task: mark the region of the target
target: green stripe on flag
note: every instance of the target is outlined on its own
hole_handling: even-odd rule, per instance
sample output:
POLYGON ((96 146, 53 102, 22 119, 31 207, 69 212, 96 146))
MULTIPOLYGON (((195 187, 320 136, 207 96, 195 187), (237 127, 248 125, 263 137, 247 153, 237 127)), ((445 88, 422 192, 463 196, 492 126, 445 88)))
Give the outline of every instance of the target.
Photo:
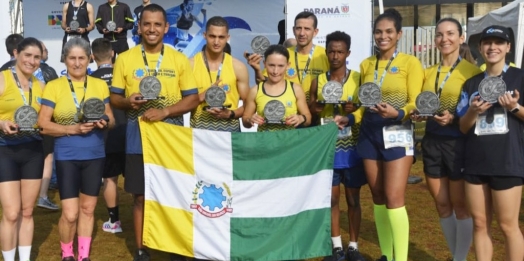
POLYGON ((335 144, 337 138, 338 130, 336 124, 330 124, 321 126, 309 128, 285 131, 281 131, 258 133, 232 133, 233 159, 233 180, 261 180, 300 176, 314 174, 321 170, 332 169, 334 160, 335 144))
POLYGON ((331 230, 330 208, 305 211, 293 216, 274 218, 232 218, 230 223, 231 235, 231 261, 250 260, 292 260, 331 255, 331 240, 330 236, 331 230))

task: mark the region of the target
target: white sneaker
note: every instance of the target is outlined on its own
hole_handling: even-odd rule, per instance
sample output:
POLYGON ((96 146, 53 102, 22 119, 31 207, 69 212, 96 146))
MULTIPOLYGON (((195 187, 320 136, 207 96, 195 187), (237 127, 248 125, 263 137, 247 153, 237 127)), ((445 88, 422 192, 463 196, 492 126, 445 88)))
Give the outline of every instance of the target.
POLYGON ((109 219, 108 221, 104 222, 102 227, 103 231, 111 233, 119 233, 123 232, 122 228, 121 227, 121 222, 119 221, 114 222, 116 223, 111 223, 109 219))

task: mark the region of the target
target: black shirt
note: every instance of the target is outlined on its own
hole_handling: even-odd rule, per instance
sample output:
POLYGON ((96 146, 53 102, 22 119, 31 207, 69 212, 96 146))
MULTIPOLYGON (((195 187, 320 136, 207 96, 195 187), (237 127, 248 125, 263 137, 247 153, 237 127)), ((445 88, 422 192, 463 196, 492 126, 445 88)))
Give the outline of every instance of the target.
MULTIPOLYGON (((106 153, 125 153, 125 139, 127 123, 127 118, 123 110, 117 109, 111 106, 115 120, 115 127, 107 132, 106 137, 105 147, 106 153)), ((111 87, 113 74, 113 67, 104 67, 96 70, 97 71, 92 72, 91 76, 105 80, 108 85, 108 88, 111 87)))
MULTIPOLYGON (((470 175, 509 176, 513 176, 524 177, 524 123, 512 113, 508 111, 506 113, 509 132, 505 134, 493 135, 483 135, 479 136, 474 133, 476 127, 474 124, 466 135, 466 145, 465 166, 464 173, 470 175)), ((518 101, 519 104, 524 105, 524 70, 512 67, 509 67, 507 71, 503 76, 508 91, 518 90, 521 95, 518 101)), ((458 104, 468 104, 472 95, 478 95, 478 86, 485 76, 483 72, 466 81, 463 88, 462 101, 458 104)), ((467 107, 458 109, 460 117, 465 114, 467 107)), ((500 104, 496 103, 491 107, 501 108, 500 104)))
POLYGON ((12 59, 14 60, 11 60, 7 62, 0 67, 0 71, 2 71, 6 70, 15 65, 16 61, 17 60, 12 59))
MULTIPOLYGON (((80 3, 80 7, 75 7, 73 3, 73 1, 69 2, 69 3, 66 15, 66 19, 67 23, 66 27, 70 27, 70 23, 73 21, 74 11, 78 9, 77 16, 77 20, 79 23, 79 27, 82 28, 87 28, 89 24, 89 18, 87 8, 87 3, 88 2, 84 1, 80 3)), ((68 34, 73 35, 80 35, 76 31, 72 31, 68 34)), ((81 35, 86 36, 90 33, 87 31, 81 35)))
POLYGON ((105 3, 99 6, 95 23, 97 29, 99 33, 104 35, 103 37, 110 40, 123 39, 127 39, 127 30, 131 30, 134 26, 134 22, 133 15, 128 5, 119 1, 117 1, 115 6, 113 7, 107 3, 105 3), (116 28, 124 28, 120 33, 116 33, 112 32, 107 34, 103 34, 103 29, 104 29, 109 21, 114 21, 116 24, 116 28))

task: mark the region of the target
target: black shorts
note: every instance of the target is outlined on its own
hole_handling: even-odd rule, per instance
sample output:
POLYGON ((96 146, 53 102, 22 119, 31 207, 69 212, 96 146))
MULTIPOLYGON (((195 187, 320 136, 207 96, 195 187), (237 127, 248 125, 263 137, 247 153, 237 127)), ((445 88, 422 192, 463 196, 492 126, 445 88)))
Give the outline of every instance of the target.
POLYGON ((55 138, 51 136, 43 135, 43 142, 42 140, 43 148, 44 158, 47 157, 48 154, 54 153, 54 146, 55 138))
POLYGON ((24 179, 41 179, 43 175, 44 156, 43 154, 42 141, 35 141, 17 145, 0 146, 0 182, 17 181, 24 179))
POLYGON ((105 158, 99 158, 101 159, 85 160, 56 160, 56 169, 60 199, 62 200, 79 197, 79 192, 91 196, 98 196, 99 194, 104 166, 105 158))
POLYGON ((136 195, 143 195, 145 192, 144 164, 143 159, 143 154, 126 154, 126 159, 125 174, 126 172, 124 183, 124 188, 126 192, 136 195))
POLYGON ((464 180, 469 183, 478 185, 483 184, 487 184, 493 190, 504 190, 512 188, 518 186, 524 185, 524 178, 520 177, 510 176, 499 176, 477 175, 469 175, 464 175, 464 180))
POLYGON ((423 157, 424 171, 427 176, 431 178, 440 178, 447 177, 451 180, 460 180, 464 177, 462 173, 464 166, 465 140, 462 138, 446 137, 427 133, 424 136, 421 145, 423 157))
POLYGON ((125 39, 116 39, 115 41, 111 41, 112 49, 114 52, 116 58, 116 55, 128 50, 129 48, 129 46, 127 42, 127 38, 125 39))
POLYGON ((125 169, 126 155, 123 151, 122 153, 110 153, 106 154, 105 166, 104 167, 103 178, 110 178, 115 177, 121 174, 124 174, 125 169))

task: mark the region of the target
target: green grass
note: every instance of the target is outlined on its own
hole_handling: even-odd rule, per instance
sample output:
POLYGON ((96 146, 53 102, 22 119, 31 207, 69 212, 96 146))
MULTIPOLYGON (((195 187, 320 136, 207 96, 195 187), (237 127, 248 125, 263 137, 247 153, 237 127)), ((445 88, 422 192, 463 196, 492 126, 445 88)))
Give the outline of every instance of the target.
MULTIPOLYGON (((429 261, 446 260, 450 255, 440 228, 438 217, 432 199, 427 190, 426 182, 413 185, 409 185, 406 195, 407 208, 410 221, 410 244, 409 255, 411 261, 429 261)), ((93 234, 93 241, 91 251, 91 260, 109 261, 132 260, 134 251, 134 237, 132 225, 132 197, 122 190, 122 178, 120 184, 120 215, 124 232, 119 234, 111 234, 102 231, 101 226, 108 218, 104 200, 100 195, 95 215, 95 230, 93 234)), ((57 224, 60 215, 60 211, 55 212, 43 209, 36 208, 34 212, 35 226, 34 241, 32 253, 33 261, 60 260, 60 248, 57 224)), ((361 252, 367 260, 375 260, 380 255, 373 217, 373 205, 368 187, 363 187, 361 194, 362 213, 363 213, 359 246, 361 252)), ((493 237, 495 253, 493 260, 504 260, 503 238, 498 227, 493 223, 493 237)), ((344 245, 347 246, 348 238, 348 232, 347 209, 345 200, 341 198, 342 214, 341 212, 342 236, 344 245)), ((153 260, 168 260, 168 254, 156 251, 150 251, 153 260)), ((420 160, 412 167, 412 175, 422 176, 422 165, 420 160)), ((522 204, 520 214, 520 228, 524 231, 524 204, 522 204)), ((57 191, 51 190, 48 195, 56 202, 59 200, 57 191)), ((467 260, 474 260, 473 247, 467 260)), ((314 260, 322 260, 320 257, 314 260)))

